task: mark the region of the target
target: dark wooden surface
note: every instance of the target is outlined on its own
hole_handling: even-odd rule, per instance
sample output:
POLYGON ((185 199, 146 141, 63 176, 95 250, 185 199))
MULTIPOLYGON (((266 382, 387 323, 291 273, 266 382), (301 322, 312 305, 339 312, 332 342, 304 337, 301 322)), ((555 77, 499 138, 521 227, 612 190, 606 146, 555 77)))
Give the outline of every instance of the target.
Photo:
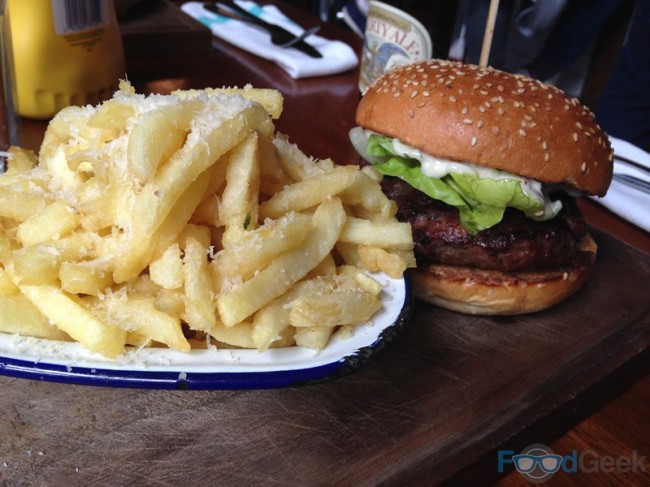
MULTIPOLYGON (((601 455, 629 455, 634 448, 647 455, 649 412, 647 377, 650 334, 650 236, 590 202, 581 203, 601 248, 593 278, 576 297, 544 313, 514 318, 466 317, 416 302, 413 319, 403 336, 366 368, 346 378, 313 386, 279 390, 239 391, 158 391, 76 386, 0 377, 0 485, 366 485, 389 484, 435 485, 446 481, 460 485, 524 485, 520 474, 497 474, 497 450, 505 448, 517 451, 532 443, 547 443, 565 455, 572 449, 592 448, 601 455)), ((250 84, 281 89, 285 97, 285 111, 276 126, 309 154, 345 163, 357 160, 346 134, 352 124, 357 99, 356 72, 311 80, 293 81, 276 67, 215 40, 212 54, 129 60, 129 77, 140 91, 165 93, 177 88, 250 84)), ((647 475, 611 474, 557 474, 547 485, 589 485, 648 484, 647 475)), ((25 145, 37 147, 44 123, 23 121, 25 145)), ((325 25, 323 35, 340 36, 358 47, 358 39, 325 25)), ((285 6, 298 21, 313 22, 310 18, 285 6)))

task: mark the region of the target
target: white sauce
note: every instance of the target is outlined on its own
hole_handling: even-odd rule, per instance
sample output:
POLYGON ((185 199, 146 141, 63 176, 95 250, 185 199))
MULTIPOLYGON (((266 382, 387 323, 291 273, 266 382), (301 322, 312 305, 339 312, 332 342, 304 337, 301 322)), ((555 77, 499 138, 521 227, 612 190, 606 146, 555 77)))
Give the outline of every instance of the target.
POLYGON ((445 176, 452 173, 461 174, 471 174, 481 178, 487 178, 497 180, 514 180, 519 181, 522 189, 527 196, 536 200, 544 200, 544 195, 542 188, 542 184, 538 181, 516 175, 508 172, 469 163, 463 163, 440 158, 423 153, 419 150, 403 143, 397 139, 393 139, 393 148, 396 154, 405 157, 420 161, 421 165, 421 172, 426 176, 440 179, 445 176))
MULTIPOLYGON (((394 138, 392 140, 394 153, 403 157, 418 160, 421 164, 421 172, 426 176, 439 179, 451 173, 471 174, 481 178, 487 178, 497 180, 512 180, 519 181, 522 191, 530 198, 543 203, 544 209, 533 216, 538 220, 546 220, 555 217, 562 207, 561 201, 551 201, 544 190, 541 182, 506 172, 465 162, 458 162, 432 156, 427 154, 394 138)), ((365 153, 365 147, 368 137, 374 132, 357 127, 351 131, 351 139, 355 147, 362 146, 364 151, 359 153, 365 153)))

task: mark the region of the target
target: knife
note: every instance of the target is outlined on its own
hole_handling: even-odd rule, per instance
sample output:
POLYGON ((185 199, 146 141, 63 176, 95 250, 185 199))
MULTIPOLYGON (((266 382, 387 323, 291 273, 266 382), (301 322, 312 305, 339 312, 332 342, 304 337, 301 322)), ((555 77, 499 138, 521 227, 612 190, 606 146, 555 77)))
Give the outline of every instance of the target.
POLYGON ((322 54, 311 45, 304 41, 305 36, 315 31, 311 29, 300 35, 296 35, 277 25, 267 22, 238 5, 232 1, 225 3, 219 2, 215 4, 208 2, 204 2, 204 8, 214 13, 255 25, 267 31, 270 35, 273 43, 282 47, 296 49, 314 58, 321 58, 322 54))

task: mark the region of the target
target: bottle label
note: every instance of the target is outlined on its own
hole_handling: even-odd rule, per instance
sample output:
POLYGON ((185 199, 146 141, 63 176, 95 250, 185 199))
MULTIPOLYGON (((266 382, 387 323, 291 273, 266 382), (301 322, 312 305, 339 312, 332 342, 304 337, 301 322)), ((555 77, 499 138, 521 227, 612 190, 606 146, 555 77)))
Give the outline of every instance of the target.
POLYGON ((359 88, 363 94, 370 84, 384 73, 400 65, 413 63, 418 61, 430 59, 432 55, 432 42, 429 34, 425 27, 416 19, 405 12, 390 5, 374 0, 370 0, 365 30, 364 44, 360 69, 359 88))
POLYGON ((65 35, 103 27, 109 22, 108 8, 108 2, 101 0, 51 0, 55 31, 59 35, 65 35))

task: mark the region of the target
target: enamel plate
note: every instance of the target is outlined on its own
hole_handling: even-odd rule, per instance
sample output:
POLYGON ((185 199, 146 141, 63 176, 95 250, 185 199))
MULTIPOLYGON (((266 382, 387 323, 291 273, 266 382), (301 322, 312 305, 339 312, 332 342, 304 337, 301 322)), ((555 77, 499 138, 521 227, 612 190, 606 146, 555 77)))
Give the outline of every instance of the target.
POLYGON ((334 335, 327 347, 320 352, 300 347, 277 348, 265 351, 212 348, 185 353, 162 348, 149 348, 128 350, 116 360, 111 361, 88 351, 76 343, 38 339, 0 333, 0 374, 16 377, 47 381, 102 386, 165 389, 236 389, 275 388, 319 382, 344 376, 365 366, 402 330, 410 318, 412 307, 412 297, 409 280, 396 280, 380 275, 378 279, 387 284, 382 296, 383 307, 368 323, 358 326, 352 337, 342 338, 334 335))

